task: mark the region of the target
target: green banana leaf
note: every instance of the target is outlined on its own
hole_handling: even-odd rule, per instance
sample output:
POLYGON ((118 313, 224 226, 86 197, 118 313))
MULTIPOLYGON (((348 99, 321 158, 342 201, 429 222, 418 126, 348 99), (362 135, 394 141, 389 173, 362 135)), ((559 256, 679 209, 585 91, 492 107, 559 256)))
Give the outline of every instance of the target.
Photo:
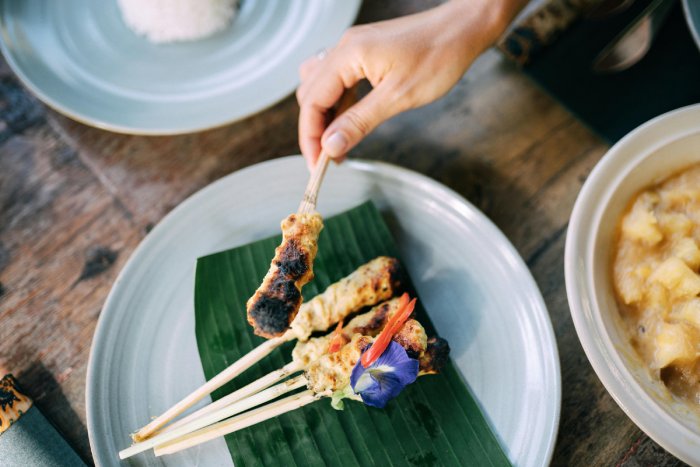
MULTIPOLYGON (((281 465, 320 466, 459 465, 498 466, 510 464, 466 384, 450 361, 442 374, 421 377, 381 410, 353 401, 346 401, 344 411, 333 410, 328 399, 322 399, 300 409, 226 436, 226 443, 236 466, 281 465)), ((246 320, 245 303, 261 283, 281 236, 276 236, 200 258, 197 262, 195 288, 196 339, 206 378, 210 379, 264 340, 254 335, 246 320)), ((309 299, 371 259, 381 255, 398 257, 397 247, 380 213, 370 201, 355 208, 325 220, 314 265, 315 279, 303 289, 304 300, 309 299)), ((211 395, 215 400, 291 361, 293 342, 284 345, 233 381, 211 395)), ((418 317, 430 335, 435 334, 423 309, 418 306, 418 317)))

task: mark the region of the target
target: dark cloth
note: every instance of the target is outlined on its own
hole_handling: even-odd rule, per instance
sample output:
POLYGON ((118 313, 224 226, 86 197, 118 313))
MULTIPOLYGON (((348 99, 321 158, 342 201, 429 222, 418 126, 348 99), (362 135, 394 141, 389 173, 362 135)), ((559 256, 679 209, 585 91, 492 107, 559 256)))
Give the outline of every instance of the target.
POLYGON ((615 74, 601 75, 592 71, 592 63, 599 52, 649 4, 650 0, 638 0, 626 12, 605 20, 594 20, 583 18, 577 21, 552 44, 539 51, 523 69, 531 77, 595 132, 612 144, 636 127, 652 118, 669 111, 688 105, 700 102, 700 51, 693 40, 684 16, 680 2, 676 3, 658 34, 648 54, 639 62, 629 69, 615 74))

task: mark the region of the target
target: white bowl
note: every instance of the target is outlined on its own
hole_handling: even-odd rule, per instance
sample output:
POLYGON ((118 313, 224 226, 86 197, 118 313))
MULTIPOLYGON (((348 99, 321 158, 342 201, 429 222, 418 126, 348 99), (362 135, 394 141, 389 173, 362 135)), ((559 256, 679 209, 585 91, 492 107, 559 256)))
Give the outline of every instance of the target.
POLYGON ((612 284, 610 260, 616 226, 628 202, 639 191, 694 163, 700 163, 700 105, 693 105, 662 115, 640 126, 614 145, 597 165, 582 188, 573 210, 567 234, 565 257, 566 288, 572 316, 580 341, 597 375, 618 404, 633 421, 654 440, 677 457, 691 464, 700 464, 700 410, 693 410, 685 403, 675 400, 661 382, 654 379, 630 344, 617 309, 612 284))

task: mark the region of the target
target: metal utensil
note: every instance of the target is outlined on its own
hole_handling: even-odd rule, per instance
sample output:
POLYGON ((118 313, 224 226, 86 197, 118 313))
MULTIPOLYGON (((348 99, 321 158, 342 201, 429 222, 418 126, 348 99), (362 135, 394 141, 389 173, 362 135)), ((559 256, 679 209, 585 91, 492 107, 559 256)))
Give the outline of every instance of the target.
POLYGON ((675 0, 655 0, 646 8, 619 34, 601 51, 593 62, 592 68, 596 73, 613 73, 626 70, 641 60, 650 49, 656 35, 671 9, 675 0))

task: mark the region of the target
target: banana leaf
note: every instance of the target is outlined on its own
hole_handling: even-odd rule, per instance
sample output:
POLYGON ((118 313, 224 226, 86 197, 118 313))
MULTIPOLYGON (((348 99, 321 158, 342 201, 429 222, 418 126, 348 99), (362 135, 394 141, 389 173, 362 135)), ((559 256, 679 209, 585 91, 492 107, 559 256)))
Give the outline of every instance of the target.
MULTIPOLYGON (((468 387, 451 361, 441 374, 421 377, 381 410, 353 401, 346 402, 344 411, 335 411, 326 398, 297 410, 226 436, 226 441, 234 463, 239 466, 281 465, 320 466, 458 465, 501 466, 510 464, 468 387)), ((195 285, 196 339, 206 379, 211 378, 263 341, 246 322, 245 303, 258 287, 268 268, 275 248, 282 241, 279 235, 200 258, 197 263, 195 285)), ((320 236, 318 253, 314 265, 315 279, 303 288, 304 299, 308 300, 364 263, 380 255, 399 257, 397 247, 379 211, 370 201, 326 220, 320 236)), ((293 342, 284 345, 233 381, 211 395, 215 400, 291 361, 293 342)), ((435 334, 425 310, 418 306, 418 318, 431 336, 435 334)))

